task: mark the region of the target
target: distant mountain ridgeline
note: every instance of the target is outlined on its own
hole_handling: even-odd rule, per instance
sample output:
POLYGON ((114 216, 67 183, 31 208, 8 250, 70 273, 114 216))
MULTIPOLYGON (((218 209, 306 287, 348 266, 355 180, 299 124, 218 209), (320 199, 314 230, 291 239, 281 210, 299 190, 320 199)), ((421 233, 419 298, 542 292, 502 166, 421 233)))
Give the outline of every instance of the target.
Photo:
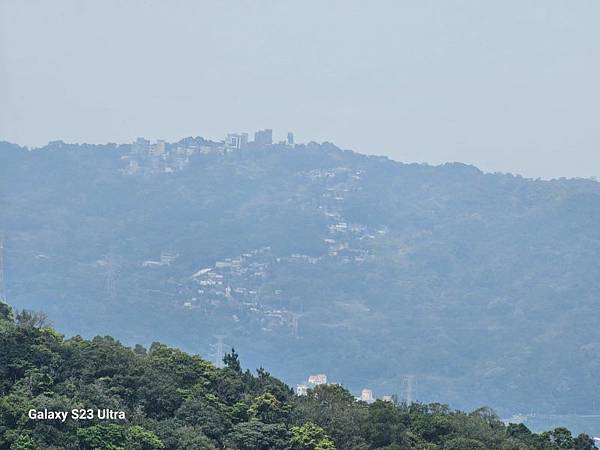
POLYGON ((6 303, 0 302, 0 450, 209 450, 213 449, 248 450, 437 450, 596 450, 593 439, 583 433, 575 437, 565 427, 535 435, 522 424, 504 425, 490 408, 481 408, 468 414, 451 410, 440 404, 397 404, 380 400, 370 404, 358 401, 342 386, 324 384, 309 390, 305 396, 296 397, 286 385, 261 368, 254 376, 249 370, 243 371, 234 349, 224 356, 224 368, 218 368, 206 360, 155 342, 147 349, 139 345, 128 349, 109 336, 86 340, 78 336, 67 339, 47 325, 44 315, 22 310, 15 315, 6 303))
POLYGON ((220 355, 218 341, 241 350, 246 366, 265 366, 290 383, 301 383, 310 373, 324 373, 355 391, 368 386, 379 396, 392 393, 428 402, 441 400, 468 410, 487 403, 505 414, 536 412, 590 414, 599 413, 600 331, 596 324, 600 283, 600 184, 590 180, 532 180, 510 175, 484 173, 471 166, 456 163, 437 166, 406 164, 340 150, 331 144, 257 145, 238 150, 196 137, 176 143, 90 146, 55 143, 32 152, 7 143, 0 144, 0 228, 4 235, 5 297, 19 308, 43 309, 66 334, 112 335, 129 344, 159 340, 208 357, 220 355))

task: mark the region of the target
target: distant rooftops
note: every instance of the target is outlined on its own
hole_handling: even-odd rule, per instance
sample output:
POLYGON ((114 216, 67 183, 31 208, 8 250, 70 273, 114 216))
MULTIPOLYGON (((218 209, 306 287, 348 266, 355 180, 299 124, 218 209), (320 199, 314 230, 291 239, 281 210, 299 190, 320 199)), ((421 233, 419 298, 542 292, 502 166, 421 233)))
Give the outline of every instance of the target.
MULTIPOLYGON (((248 133, 244 132, 231 133, 227 134, 225 141, 226 147, 232 149, 240 149, 244 148, 250 144, 261 146, 273 145, 273 129, 263 129, 255 132, 254 135, 254 141, 248 141, 248 133)), ((294 146, 294 135, 292 132, 288 132, 285 140, 279 141, 278 144, 281 145, 294 146)))

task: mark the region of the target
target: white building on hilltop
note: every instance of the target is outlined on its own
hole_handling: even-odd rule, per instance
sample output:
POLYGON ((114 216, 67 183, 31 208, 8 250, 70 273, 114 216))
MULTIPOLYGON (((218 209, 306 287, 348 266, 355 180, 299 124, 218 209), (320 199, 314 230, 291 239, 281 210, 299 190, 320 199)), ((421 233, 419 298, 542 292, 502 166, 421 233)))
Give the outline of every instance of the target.
POLYGON ((364 388, 361 392, 360 400, 363 401, 367 403, 372 403, 374 402, 373 391, 370 389, 364 388))
POLYGON ((139 137, 131 145, 131 153, 135 155, 144 155, 148 153, 150 148, 150 141, 146 140, 145 138, 139 137))
POLYGON ((265 129, 263 130, 259 130, 255 132, 254 136, 254 140, 255 144, 262 145, 270 145, 273 143, 272 130, 273 129, 265 129))
POLYGON ((296 388, 296 395, 299 396, 306 396, 308 392, 308 386, 304 384, 298 384, 296 388))
POLYGON ((325 384, 327 384, 327 376, 324 374, 318 374, 314 375, 310 375, 308 379, 308 383, 313 385, 315 386, 325 384))
POLYGON ((241 149, 245 148, 248 142, 248 133, 231 133, 227 135, 225 144, 227 148, 232 149, 241 149))

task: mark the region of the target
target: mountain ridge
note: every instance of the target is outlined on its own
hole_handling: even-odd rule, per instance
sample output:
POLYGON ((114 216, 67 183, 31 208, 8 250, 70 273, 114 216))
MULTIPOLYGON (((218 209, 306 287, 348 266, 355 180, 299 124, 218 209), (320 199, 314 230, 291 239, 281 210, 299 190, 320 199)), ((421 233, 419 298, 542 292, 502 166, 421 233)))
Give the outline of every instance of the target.
POLYGON ((595 354, 600 337, 592 322, 600 271, 596 257, 599 239, 595 224, 600 215, 600 184, 590 180, 534 180, 506 174, 487 174, 472 166, 456 163, 435 166, 408 164, 342 150, 328 143, 291 147, 275 145, 239 150, 220 150, 220 143, 194 138, 167 145, 161 173, 143 168, 128 174, 133 158, 131 145, 96 146, 55 143, 45 150, 28 151, 0 143, 2 187, 0 227, 6 234, 7 293, 17 306, 46 310, 67 332, 113 334, 131 344, 148 341, 151 329, 163 329, 158 339, 206 355, 211 351, 204 342, 221 333, 255 366, 267 365, 290 383, 298 383, 311 373, 325 371, 334 379, 343 379, 354 391, 368 385, 381 393, 399 393, 408 374, 418 375, 419 394, 425 402, 447 397, 452 406, 466 407, 487 403, 501 410, 532 408, 561 412, 594 412, 595 354), (215 278, 190 276, 209 267, 215 278))

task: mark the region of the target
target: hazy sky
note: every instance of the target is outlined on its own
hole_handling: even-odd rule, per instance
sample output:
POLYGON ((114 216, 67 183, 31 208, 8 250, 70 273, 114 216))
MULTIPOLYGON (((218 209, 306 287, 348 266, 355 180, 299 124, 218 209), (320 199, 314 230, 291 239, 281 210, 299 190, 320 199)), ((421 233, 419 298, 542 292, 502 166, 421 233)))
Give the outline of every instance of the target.
POLYGON ((220 140, 226 132, 273 128, 276 139, 292 129, 298 141, 331 141, 340 146, 366 153, 386 154, 397 160, 427 162, 461 161, 475 164, 487 171, 508 171, 536 177, 583 176, 600 175, 600 2, 596 0, 408 1, 318 1, 81 0, 0 0, 0 139, 32 146, 56 139, 72 142, 127 142, 138 136, 175 140, 193 134, 220 140))

